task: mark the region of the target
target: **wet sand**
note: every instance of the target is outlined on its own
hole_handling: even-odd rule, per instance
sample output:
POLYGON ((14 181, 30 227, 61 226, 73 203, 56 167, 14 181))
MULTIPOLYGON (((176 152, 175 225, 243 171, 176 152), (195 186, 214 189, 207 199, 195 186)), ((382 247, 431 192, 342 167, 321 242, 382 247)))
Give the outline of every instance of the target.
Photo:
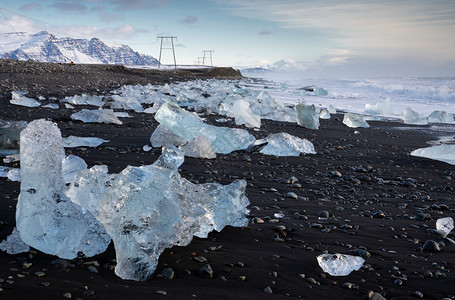
MULTIPOLYGON (((412 150, 428 146, 427 142, 436 138, 423 126, 416 127, 394 122, 369 121, 371 129, 351 129, 341 123, 342 115, 332 115, 331 120, 321 120, 320 130, 309 130, 292 123, 264 120, 260 131, 249 130, 258 139, 271 133, 284 132, 307 139, 314 143, 317 154, 294 157, 278 157, 263 155, 257 152, 238 151, 227 155, 218 155, 215 160, 187 158, 181 168, 181 175, 194 182, 218 182, 226 184, 243 177, 248 181, 247 195, 251 203, 250 225, 245 228, 226 228, 220 232, 212 232, 207 239, 195 238, 189 246, 168 248, 161 256, 154 277, 145 282, 126 281, 114 276, 115 254, 112 244, 104 254, 95 257, 72 260, 68 266, 58 267, 51 263, 58 258, 36 251, 15 255, 0 252, 0 299, 62 299, 67 292, 75 299, 147 299, 157 297, 172 299, 361 299, 371 291, 383 294, 386 299, 432 299, 455 298, 455 245, 428 232, 439 218, 455 215, 452 173, 454 167, 446 163, 409 156, 412 150), (315 258, 324 251, 365 256, 364 268, 343 277, 336 277, 323 273, 315 258), (441 252, 424 252, 422 248, 427 239, 441 242, 441 252), (213 279, 200 277, 198 271, 208 262, 214 271, 213 279), (171 267, 175 274, 174 279, 164 279, 160 272, 171 267), (98 262, 97 274, 89 272, 88 267, 94 261, 98 262), (282 213, 286 216, 273 224, 274 213, 282 213), (327 211, 330 218, 318 218, 320 211, 327 211), (206 257, 206 263, 198 262, 195 257, 206 257), (43 272, 45 276, 37 277, 36 272, 43 272), (277 225, 283 225, 286 229, 278 230, 277 225), (271 294, 264 291, 269 286, 271 294)), ((96 164, 106 164, 111 172, 119 172, 128 165, 139 165, 153 163, 161 153, 159 148, 145 153, 141 147, 149 143, 149 138, 157 124, 152 115, 129 112, 134 118, 122 118, 123 125, 85 123, 70 120, 71 110, 62 109, 30 108, 9 104, 10 96, 3 88, 0 102, 0 120, 30 120, 48 117, 58 124, 64 137, 71 135, 100 137, 111 141, 94 148, 83 147, 67 149, 66 152, 82 157, 90 167, 96 164)), ((0 177, 0 240, 6 239, 15 225, 15 208, 20 187, 19 183, 0 177)), ((61 89, 56 89, 45 82, 52 82, 52 76, 35 74, 30 79, 44 77, 32 96, 47 91, 45 96, 62 97, 61 89)), ((69 95, 102 90, 95 85, 89 88, 81 81, 67 90, 69 95)), ((15 88, 28 88, 34 85, 14 79, 15 88)), ((215 120, 219 116, 207 116, 207 123, 220 126, 215 120)), ((104 80, 115 83, 117 74, 109 74, 104 80)), ((117 80, 123 83, 123 76, 133 82, 137 79, 124 74, 117 80)), ((160 74, 164 77, 152 83, 175 80, 160 74)), ((1 87, 8 83, 1 80, 5 74, 0 70, 1 87)), ((237 127, 232 121, 222 126, 237 127)), ((19 167, 18 162, 7 166, 19 167)), ((77 106, 76 110, 89 107, 77 106)))

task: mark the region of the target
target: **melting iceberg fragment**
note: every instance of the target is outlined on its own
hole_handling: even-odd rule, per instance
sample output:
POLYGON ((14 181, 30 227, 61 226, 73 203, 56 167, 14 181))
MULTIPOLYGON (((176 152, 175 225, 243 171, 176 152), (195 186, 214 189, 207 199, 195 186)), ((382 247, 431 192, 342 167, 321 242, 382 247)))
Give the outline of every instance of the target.
POLYGON ((271 134, 265 139, 268 143, 264 148, 260 150, 260 153, 269 155, 282 156, 298 156, 302 153, 303 154, 316 154, 314 146, 311 142, 306 139, 302 139, 298 137, 296 137, 284 132, 281 133, 271 134))
POLYGON ((446 237, 454 228, 454 222, 452 218, 450 217, 444 217, 446 218, 441 218, 436 221, 436 230, 441 232, 444 234, 441 236, 446 237))
POLYGON ((65 102, 74 105, 91 105, 101 107, 104 105, 103 96, 100 96, 83 94, 81 95, 75 95, 70 97, 66 97, 60 102, 65 102))
POLYGON ((246 182, 242 179, 225 186, 215 183, 196 185, 178 175, 178 169, 184 160, 183 153, 173 146, 163 147, 163 153, 153 165, 137 167, 128 166, 120 174, 108 175, 106 166, 97 166, 78 172, 66 194, 75 202, 89 210, 105 227, 113 239, 116 252, 117 264, 115 272, 120 278, 141 281, 148 279, 156 268, 159 256, 165 249, 175 245, 186 246, 194 236, 205 237, 212 229, 219 230, 228 225, 235 226, 245 226, 248 222, 245 216, 249 202, 245 195, 246 182))
POLYGON ((27 126, 27 122, 23 121, 6 121, 0 119, 0 149, 19 149, 20 132, 27 126))
POLYGON ((21 187, 16 210, 16 225, 23 241, 33 247, 43 252, 67 259, 72 259, 78 256, 79 251, 88 257, 104 252, 110 242, 110 238, 104 229, 91 213, 83 211, 81 207, 71 202, 64 194, 65 185, 62 175, 62 160, 64 156, 64 150, 60 131, 54 123, 40 119, 33 121, 22 131, 20 140, 21 154, 21 187))
POLYGON ((28 107, 38 107, 41 105, 40 102, 37 101, 31 98, 28 98, 24 96, 27 92, 25 91, 12 91, 12 98, 10 101, 11 104, 13 104, 28 107))
POLYGON ((79 112, 75 113, 71 115, 71 119, 75 120, 79 120, 85 123, 107 123, 107 124, 111 123, 120 125, 124 124, 115 116, 113 109, 103 109, 93 110, 83 109, 79 112))
POLYGON ((368 123, 364 120, 363 116, 357 114, 349 113, 345 113, 344 115, 343 124, 351 128, 360 128, 358 127, 364 128, 368 128, 370 127, 368 123))
POLYGON ((319 112, 314 105, 306 105, 302 103, 300 103, 295 106, 295 110, 297 111, 297 124, 306 128, 311 129, 318 129, 319 127, 319 112))
POLYGON ((317 260, 319 265, 323 270, 324 272, 328 273, 333 276, 345 276, 349 275, 352 271, 360 269, 365 261, 364 259, 360 257, 336 253, 337 254, 324 254, 317 256, 317 260))
POLYGON ((320 113, 320 119, 330 119, 331 116, 330 115, 329 111, 326 109, 322 109, 320 113))
POLYGON ((200 135, 189 142, 185 145, 181 147, 180 148, 186 157, 203 158, 212 159, 216 158, 216 154, 212 146, 212 145, 204 136, 200 135))
POLYGON ((85 146, 86 147, 97 147, 103 143, 105 142, 109 142, 109 140, 105 140, 100 138, 92 137, 84 137, 70 136, 66 138, 63 138, 63 146, 66 148, 72 148, 85 146))
POLYGON ((117 95, 113 95, 111 96, 112 100, 109 104, 110 108, 115 109, 133 110, 136 112, 143 112, 144 110, 140 102, 134 97, 124 97, 117 95))
POLYGON ((252 128, 250 127, 260 128, 261 124, 261 119, 259 115, 256 115, 251 112, 249 103, 247 101, 243 100, 239 100, 235 101, 232 107, 231 113, 232 113, 235 119, 235 123, 238 125, 243 125, 243 124, 247 127, 252 128))
POLYGON ((428 119, 426 118, 421 118, 419 114, 411 109, 410 107, 407 107, 403 113, 402 115, 403 121, 405 124, 418 125, 427 125, 428 123, 428 119))
POLYGON ((442 161, 448 163, 452 165, 455 165, 455 145, 451 145, 443 144, 444 145, 430 146, 432 147, 420 148, 415 150, 410 153, 412 156, 416 156, 421 157, 442 161))
POLYGON ((206 124, 196 115, 185 110, 174 104, 164 103, 155 115, 155 119, 174 133, 187 141, 190 141, 201 134, 203 136, 210 141, 216 153, 225 154, 238 150, 247 149, 255 140, 255 138, 245 130, 236 128, 218 127, 206 124))
POLYGON ((73 155, 69 155, 63 159, 62 164, 62 173, 63 179, 65 183, 70 183, 78 171, 83 170, 87 168, 87 165, 85 161, 81 158, 77 156, 73 155))
POLYGON ((376 103, 377 104, 365 104, 365 112, 366 114, 377 115, 393 115, 395 114, 392 108, 391 101, 390 97, 389 99, 388 97, 385 101, 376 103))
POLYGON ((8 236, 6 240, 2 241, 0 244, 0 250, 1 250, 9 254, 16 254, 30 251, 30 246, 23 242, 18 231, 16 227, 15 226, 12 233, 8 236))
POLYGON ((12 168, 8 171, 7 176, 7 178, 12 181, 20 182, 21 180, 21 169, 17 168, 12 168))
POLYGON ((182 146, 183 145, 187 143, 187 141, 179 136, 175 134, 165 126, 161 124, 159 124, 152 134, 150 138, 150 142, 153 147, 162 147, 166 145, 182 146))
POLYGON ((454 115, 450 113, 443 111, 433 111, 428 117, 428 122, 432 123, 436 123, 453 124, 454 122, 454 115))

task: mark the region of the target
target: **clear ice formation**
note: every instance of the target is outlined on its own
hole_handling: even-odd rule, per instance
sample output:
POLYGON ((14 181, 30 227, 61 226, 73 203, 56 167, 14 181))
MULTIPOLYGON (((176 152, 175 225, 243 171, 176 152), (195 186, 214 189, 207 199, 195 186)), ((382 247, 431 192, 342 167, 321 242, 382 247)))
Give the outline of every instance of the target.
POLYGON ((404 111, 402 115, 403 121, 405 124, 418 125, 427 125, 428 123, 428 119, 426 118, 421 118, 419 114, 411 109, 410 107, 407 107, 404 111))
POLYGON ((103 143, 105 142, 109 142, 109 140, 105 140, 100 138, 92 137, 86 137, 68 136, 67 138, 63 138, 63 145, 65 148, 86 147, 97 147, 103 143))
POLYGON ((16 254, 30 251, 30 246, 23 242, 16 227, 15 226, 12 233, 8 236, 6 240, 3 240, 0 244, 0 250, 1 250, 9 254, 16 254))
POLYGON ((25 97, 24 95, 28 92, 24 91, 12 91, 12 98, 10 101, 11 104, 13 104, 28 107, 38 107, 42 104, 41 103, 31 98, 25 97))
POLYGON ((260 128, 261 124, 261 117, 258 115, 253 114, 250 108, 250 104, 246 101, 241 99, 236 101, 235 101, 232 107, 231 113, 235 119, 235 123, 238 125, 245 125, 245 126, 250 128, 254 127, 256 128, 260 128))
POLYGON ((249 202, 245 195, 246 184, 245 180, 237 180, 229 185, 224 186, 217 183, 193 184, 179 175, 178 169, 184 160, 183 153, 174 146, 163 147, 163 153, 153 165, 137 167, 129 166, 118 174, 108 175, 106 166, 96 166, 78 173, 71 184, 67 194, 73 201, 90 211, 104 225, 114 242, 117 264, 115 272, 120 278, 140 281, 147 280, 153 273, 157 265, 159 256, 165 249, 174 245, 185 246, 192 240, 193 236, 204 237, 212 230, 220 231, 226 226, 246 226, 248 222, 245 216, 249 202))
POLYGON ((365 104, 365 114, 378 115, 393 115, 395 114, 392 108, 391 101, 391 100, 392 99, 388 98, 384 101, 373 104, 365 104))
POLYGON ((431 123, 436 123, 453 124, 454 122, 454 115, 450 113, 443 111, 433 111, 428 117, 428 122, 431 123))
POLYGON ((336 253, 337 254, 324 254, 317 256, 317 260, 319 265, 323 270, 324 272, 328 273, 333 276, 345 276, 349 275, 352 271, 356 270, 356 271, 360 269, 365 261, 364 259, 360 257, 336 253))
POLYGON ((81 95, 75 95, 70 97, 66 97, 60 101, 63 102, 68 103, 72 105, 91 105, 101 107, 105 104, 103 100, 103 96, 100 96, 83 94, 81 95))
POLYGON ((50 103, 48 104, 47 104, 41 107, 47 108, 54 109, 59 109, 59 105, 55 103, 50 103))
POLYGON ((255 138, 245 130, 241 129, 224 127, 219 127, 205 124, 198 116, 185 110, 174 104, 168 103, 164 103, 160 108, 155 115, 155 119, 175 134, 188 142, 200 135, 204 136, 211 144, 216 153, 223 154, 227 154, 233 151, 247 149, 255 140, 255 138))
POLYGON ((436 230, 441 232, 443 233, 443 237, 446 237, 454 228, 454 222, 452 218, 450 217, 444 217, 446 218, 441 218, 436 221, 436 230))
POLYGON ((260 153, 268 155, 281 156, 298 156, 302 153, 303 154, 316 154, 314 146, 311 142, 306 139, 302 139, 284 132, 281 133, 271 134, 265 139, 268 143, 265 147, 260 150, 260 153))
POLYGON ((329 105, 328 110, 330 114, 336 114, 337 112, 335 108, 336 107, 334 107, 331 105, 329 105))
POLYGON ((365 121, 363 116, 361 115, 350 113, 345 113, 344 116, 343 120, 343 124, 351 128, 368 128, 370 127, 368 123, 365 121))
POLYGON ((187 141, 179 136, 175 134, 165 126, 161 124, 159 124, 152 134, 150 138, 150 142, 153 147, 162 147, 168 145, 173 145, 177 147, 181 146, 187 143, 187 141))
POLYGON ((330 119, 331 116, 330 115, 329 111, 326 109, 322 109, 320 113, 320 119, 330 119))
POLYGON ((410 153, 413 156, 422 157, 445 162, 452 165, 455 165, 455 145, 442 144, 442 145, 433 146, 424 148, 420 148, 415 150, 410 153))
POLYGON ((200 135, 193 139, 183 146, 180 147, 180 150, 185 154, 183 155, 187 157, 200 158, 212 159, 216 158, 216 154, 213 148, 211 143, 205 137, 201 135, 200 135))
POLYGON ((93 215, 72 202, 65 195, 66 186, 62 176, 62 160, 64 156, 64 150, 60 131, 56 125, 51 122, 42 119, 33 121, 22 131, 20 139, 21 155, 21 173, 22 178, 16 213, 16 225, 22 239, 25 243, 43 252, 61 257, 65 259, 72 259, 78 256, 79 252, 89 257, 104 252, 110 242, 110 238, 101 224, 97 221, 93 215))
POLYGON ((7 177, 8 171, 12 168, 4 166, 0 166, 0 177, 7 177))
POLYGON ((21 182, 21 169, 17 168, 12 168, 8 171, 7 176, 7 178, 12 181, 21 182))
POLYGON ((75 120, 79 120, 85 123, 107 123, 107 124, 111 123, 120 125, 124 124, 115 116, 113 109, 102 109, 94 110, 82 109, 82 110, 78 112, 71 115, 71 119, 75 120))
POLYGON ((124 97, 117 95, 112 95, 111 97, 112 101, 109 102, 109 106, 113 109, 117 109, 132 110, 139 113, 144 111, 144 109, 139 101, 134 97, 124 97))
POLYGON ((76 173, 87 168, 88 167, 85 161, 81 158, 77 156, 73 155, 69 155, 63 159, 62 162, 62 173, 63 179, 65 183, 70 183, 73 179, 76 173))
POLYGON ((315 106, 313 105, 307 105, 302 103, 298 103, 300 104, 295 105, 295 109, 297 112, 297 124, 303 127, 310 129, 318 129, 320 124, 319 123, 319 112, 315 106))
POLYGON ((23 121, 6 121, 0 119, 0 149, 19 149, 20 132, 27 127, 27 122, 23 121))

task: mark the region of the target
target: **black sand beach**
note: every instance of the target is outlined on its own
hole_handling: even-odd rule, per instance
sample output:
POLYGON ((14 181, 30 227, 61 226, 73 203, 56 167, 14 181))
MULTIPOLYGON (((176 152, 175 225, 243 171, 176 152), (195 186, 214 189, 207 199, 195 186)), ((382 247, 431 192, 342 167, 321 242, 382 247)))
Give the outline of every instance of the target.
MULTIPOLYGON (((351 129, 341 123, 342 115, 338 114, 327 120, 321 120, 320 130, 309 130, 292 123, 264 120, 259 131, 249 130, 258 139, 271 133, 284 132, 311 140, 318 154, 295 157, 278 157, 263 155, 257 152, 238 151, 227 155, 220 155, 214 160, 187 158, 181 168, 181 176, 198 183, 214 181, 226 184, 239 177, 248 181, 247 195, 251 203, 250 225, 245 228, 226 228, 220 232, 212 232, 207 239, 194 239, 189 246, 169 248, 162 254, 154 277, 145 282, 125 281, 114 275, 115 255, 112 243, 105 253, 94 257, 56 263, 57 258, 34 250, 18 255, 9 255, 0 251, 0 299, 11 299, 148 299, 152 298, 179 299, 367 299, 371 291, 382 294, 386 299, 455 299, 455 245, 429 232, 438 218, 454 216, 453 166, 442 162, 409 156, 412 150, 428 146, 427 142, 436 138, 425 126, 416 127, 395 122, 370 121, 370 129, 351 129), (324 273, 315 258, 325 251, 364 256, 366 262, 361 269, 343 277, 335 277, 324 273), (213 278, 199 277, 199 270, 208 263, 213 268, 213 278), (440 244, 440 252, 428 251, 422 247, 430 239, 440 244), (176 276, 169 280, 161 272, 170 267, 176 276), (286 216, 273 224, 274 213, 282 213, 286 216), (328 211, 329 218, 319 218, 323 211, 328 211), (90 273, 88 266, 95 266, 98 273, 90 273), (199 262, 203 256, 208 262, 199 262)), ((23 89, 30 92, 29 96, 61 97, 84 93, 103 94, 123 84, 153 84, 200 78, 238 78, 240 74, 232 69, 220 69, 168 72, 133 70, 115 66, 74 66, 7 61, 0 62, 0 120, 30 120, 47 118, 57 123, 63 135, 94 136, 111 141, 95 148, 72 148, 65 151, 83 158, 90 167, 96 164, 106 164, 111 172, 119 172, 128 165, 142 165, 154 162, 160 154, 159 148, 145 153, 141 147, 149 143, 150 136, 158 124, 151 115, 128 112, 134 118, 125 118, 123 125, 85 123, 70 120, 70 112, 60 103, 60 110, 21 107, 9 103, 12 89, 23 89)), ((0 240, 5 239, 15 227, 15 209, 21 184, 0 177, 0 240)), ((217 116, 207 116, 207 123, 215 125, 217 116)), ((232 121, 223 126, 238 127, 232 121)), ((19 167, 19 163, 3 164, 13 167, 19 167)))

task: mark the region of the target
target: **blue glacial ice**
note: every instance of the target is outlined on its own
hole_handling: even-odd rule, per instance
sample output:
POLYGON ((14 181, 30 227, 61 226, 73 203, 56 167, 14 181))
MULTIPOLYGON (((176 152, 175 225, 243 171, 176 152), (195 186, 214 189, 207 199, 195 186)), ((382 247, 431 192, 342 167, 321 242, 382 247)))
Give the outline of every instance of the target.
POLYGON ((82 109, 82 110, 78 112, 71 115, 71 119, 75 120, 79 120, 85 123, 107 123, 107 124, 111 123, 119 125, 123 125, 123 122, 118 119, 115 115, 113 110, 111 109, 102 109, 94 110, 82 109))
POLYGON ((444 144, 440 145, 423 148, 420 148, 415 150, 410 153, 413 156, 428 158, 430 159, 442 161, 452 165, 455 165, 455 145, 451 145, 444 144))
POLYGON ((317 260, 319 265, 324 272, 328 273, 333 276, 345 276, 349 275, 352 271, 356 270, 356 271, 360 269, 365 261, 362 257, 348 255, 336 253, 334 254, 324 254, 317 256, 317 260))
POLYGON ((351 128, 368 128, 370 127, 368 123, 367 123, 362 115, 350 113, 345 113, 344 116, 343 120, 343 124, 351 128))
POLYGON ((308 105, 301 103, 298 104, 294 106, 297 113, 297 124, 303 127, 310 129, 319 129, 319 115, 320 117, 319 110, 313 105, 308 105))
POLYGON ((298 156, 301 154, 316 154, 314 146, 311 142, 306 139, 302 139, 284 132, 281 133, 271 134, 264 141, 268 143, 265 147, 260 150, 260 153, 268 155, 281 156, 298 156))

